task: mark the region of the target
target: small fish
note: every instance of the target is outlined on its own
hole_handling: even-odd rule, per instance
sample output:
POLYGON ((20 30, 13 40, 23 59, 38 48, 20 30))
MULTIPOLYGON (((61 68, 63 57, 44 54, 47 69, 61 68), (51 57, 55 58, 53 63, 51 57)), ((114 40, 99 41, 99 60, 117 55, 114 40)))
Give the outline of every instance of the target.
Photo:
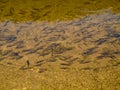
POLYGON ((29 68, 30 65, 30 61, 28 60, 27 59, 26 63, 29 68))

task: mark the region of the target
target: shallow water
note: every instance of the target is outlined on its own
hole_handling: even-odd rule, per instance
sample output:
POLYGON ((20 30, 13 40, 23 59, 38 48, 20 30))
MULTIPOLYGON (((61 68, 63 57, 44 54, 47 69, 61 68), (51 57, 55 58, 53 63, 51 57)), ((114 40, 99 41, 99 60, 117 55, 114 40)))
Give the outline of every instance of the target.
POLYGON ((15 23, 11 21, 1 22, 0 27, 0 43, 1 49, 0 47, 1 53, 1 57, 7 58, 11 58, 16 57, 17 60, 18 58, 22 60, 22 58, 27 57, 27 58, 32 55, 35 55, 32 57, 35 57, 40 54, 41 56, 44 51, 46 55, 50 55, 52 48, 54 48, 58 47, 58 51, 60 47, 63 51, 58 52, 56 49, 56 53, 60 53, 61 52, 63 53, 67 48, 71 48, 72 50, 65 52, 66 53, 73 54, 71 53, 77 50, 78 50, 75 55, 79 55, 82 59, 84 56, 84 54, 94 59, 96 58, 103 57, 103 59, 107 58, 111 58, 108 55, 107 57, 103 55, 105 49, 114 53, 115 54, 110 54, 114 57, 119 57, 119 51, 120 52, 118 48, 119 46, 120 40, 119 42, 120 34, 119 28, 120 22, 120 17, 119 13, 118 15, 111 13, 106 13, 102 14, 94 15, 87 16, 82 19, 77 19, 69 21, 63 22, 65 21, 60 21, 55 23, 51 22, 25 22, 15 23), (16 55, 12 54, 14 56, 11 56, 11 53, 20 53, 16 55), (2 53, 6 53, 6 54, 2 56, 2 53), (51 46, 52 44, 58 46, 51 46), (114 52, 118 52, 116 55, 114 52), (109 48, 107 47, 111 47, 111 49, 109 48), (49 48, 50 46, 51 50, 49 48))
POLYGON ((64 0, 66 1, 58 0, 46 0, 48 1, 42 0, 22 0, 18 1, 14 0, 1 0, 0 3, 0 11, 1 15, 0 16, 0 20, 4 21, 9 19, 15 21, 15 22, 20 21, 44 21, 42 20, 51 21, 55 21, 59 19, 60 20, 70 20, 76 18, 81 18, 81 16, 85 16, 89 14, 104 12, 108 12, 109 9, 115 13, 120 13, 120 1, 118 0, 111 0, 113 1, 107 0, 102 1, 98 0, 73 0, 64 0))
POLYGON ((108 90, 119 90, 120 86, 120 47, 120 14, 113 13, 119 11, 118 5, 114 6, 112 5, 119 2, 119 0, 113 1, 106 3, 108 0, 101 1, 102 3, 96 6, 92 4, 99 1, 92 0, 88 2, 88 0, 84 0, 84 3, 79 4, 75 4, 79 2, 79 0, 75 0, 74 4, 71 0, 65 2, 69 2, 68 6, 61 0, 57 0, 58 2, 45 1, 41 1, 37 0, 32 3, 31 4, 32 0, 24 1, 24 5, 22 0, 18 2, 14 2, 16 0, 0 1, 1 18, 0 25, 0 86, 0 90, 41 90, 46 90, 50 87, 50 90, 56 89, 57 90, 84 90, 88 89, 93 90, 99 90, 103 89, 108 90), (55 12, 53 6, 58 3, 58 6, 55 12), (37 2, 42 2, 42 5, 37 2), (91 9, 89 7, 92 3, 91 9), (4 11, 1 9, 5 7, 4 11), (62 5, 65 6, 62 9, 62 5), (82 5, 86 5, 83 8, 82 5), (102 5, 106 7, 101 7, 102 5), (110 4, 108 5, 104 5, 105 4, 110 4), (113 8, 109 7, 113 6, 113 8), (78 15, 76 19, 76 15, 78 15), (64 20, 64 18, 68 18, 64 20), (19 5, 13 5, 18 4, 19 5))

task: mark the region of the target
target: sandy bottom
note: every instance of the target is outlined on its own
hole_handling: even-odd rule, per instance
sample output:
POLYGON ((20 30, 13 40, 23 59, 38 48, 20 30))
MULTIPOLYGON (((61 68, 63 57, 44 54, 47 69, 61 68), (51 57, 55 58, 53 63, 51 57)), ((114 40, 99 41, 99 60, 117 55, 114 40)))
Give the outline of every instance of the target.
POLYGON ((13 23, 12 21, 0 22, 0 80, 0 90, 119 90, 120 86, 120 15, 116 15, 111 13, 103 13, 105 14, 92 15, 84 17, 82 20, 77 19, 70 21, 57 21, 56 23, 48 22, 29 22, 13 23))

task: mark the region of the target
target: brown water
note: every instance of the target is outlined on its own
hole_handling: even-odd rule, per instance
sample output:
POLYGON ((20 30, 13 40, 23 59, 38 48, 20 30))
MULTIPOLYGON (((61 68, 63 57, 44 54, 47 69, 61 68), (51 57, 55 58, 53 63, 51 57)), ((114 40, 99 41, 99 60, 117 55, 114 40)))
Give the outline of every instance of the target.
POLYGON ((57 21, 56 23, 50 22, 18 22, 16 23, 9 20, 4 22, 0 22, 0 72, 1 70, 0 77, 0 90, 9 90, 13 89, 18 90, 47 90, 48 88, 52 89, 61 90, 72 90, 83 89, 81 90, 92 89, 99 90, 103 89, 114 90, 114 89, 119 90, 120 86, 119 84, 120 76, 120 36, 120 14, 114 14, 110 12, 100 14, 87 16, 82 19, 76 19, 69 21, 57 21))

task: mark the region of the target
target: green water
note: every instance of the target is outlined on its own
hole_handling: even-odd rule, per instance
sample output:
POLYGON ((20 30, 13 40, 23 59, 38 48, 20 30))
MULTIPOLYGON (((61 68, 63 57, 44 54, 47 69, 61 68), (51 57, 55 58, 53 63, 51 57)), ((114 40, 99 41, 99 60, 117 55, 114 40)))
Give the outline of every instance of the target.
POLYGON ((96 11, 101 10, 108 9, 112 9, 110 10, 114 12, 112 13, 119 13, 120 11, 120 0, 0 0, 0 20, 3 21, 10 19, 10 20, 15 21, 40 21, 45 20, 50 21, 63 20, 70 19, 79 18, 86 15, 96 13, 96 11))

